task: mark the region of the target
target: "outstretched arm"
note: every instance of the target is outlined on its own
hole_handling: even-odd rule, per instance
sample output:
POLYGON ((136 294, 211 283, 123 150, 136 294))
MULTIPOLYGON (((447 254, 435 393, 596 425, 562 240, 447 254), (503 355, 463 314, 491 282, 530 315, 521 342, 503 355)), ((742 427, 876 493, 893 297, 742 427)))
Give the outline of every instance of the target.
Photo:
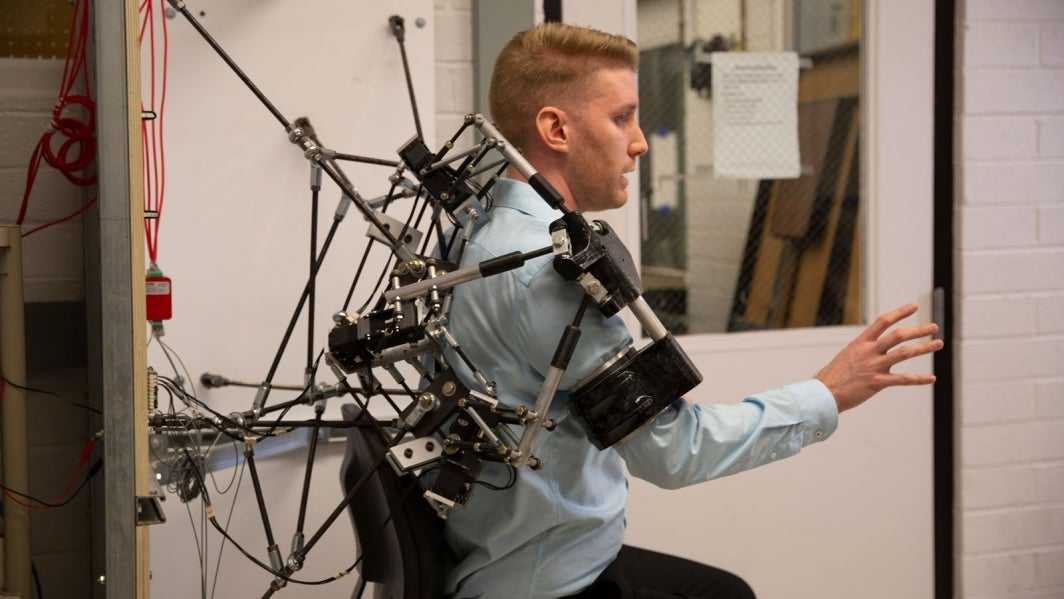
POLYGON ((942 340, 929 340, 911 344, 907 342, 933 335, 938 329, 937 324, 931 323, 889 330, 896 324, 917 312, 918 307, 915 303, 902 306, 881 315, 866 329, 835 356, 816 376, 832 392, 840 412, 856 407, 887 387, 907 385, 925 385, 935 382, 935 375, 929 374, 891 373, 892 367, 909 359, 934 352, 944 347, 942 340))

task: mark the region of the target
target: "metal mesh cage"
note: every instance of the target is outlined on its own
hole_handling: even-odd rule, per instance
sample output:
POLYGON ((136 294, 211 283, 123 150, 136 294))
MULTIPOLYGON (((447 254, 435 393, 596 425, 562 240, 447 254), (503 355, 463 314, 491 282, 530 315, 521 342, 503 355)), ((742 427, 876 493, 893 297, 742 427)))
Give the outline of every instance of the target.
MULTIPOLYGON (((640 160, 640 199, 643 227, 641 258, 646 298, 672 332, 684 334, 847 324, 860 322, 860 179, 859 164, 860 14, 858 0, 638 0, 640 121, 651 151, 640 160), (748 58, 791 56, 798 71, 790 97, 765 99, 791 107, 790 144, 797 138, 794 175, 785 177, 768 171, 737 176, 722 173, 721 152, 735 151, 718 122, 731 88, 715 89, 714 56, 744 54, 748 58)), ((743 140, 751 162, 775 153, 788 137, 772 133, 743 140)), ((747 107, 756 109, 757 97, 747 107)))

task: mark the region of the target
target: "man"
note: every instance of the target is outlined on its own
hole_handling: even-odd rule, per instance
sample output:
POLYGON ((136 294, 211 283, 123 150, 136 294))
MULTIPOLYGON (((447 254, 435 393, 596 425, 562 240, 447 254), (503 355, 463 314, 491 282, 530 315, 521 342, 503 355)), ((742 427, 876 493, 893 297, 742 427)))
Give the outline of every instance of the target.
MULTIPOLYGON (((481 481, 500 489, 478 488, 465 508, 451 513, 444 532, 456 560, 448 575, 447 592, 457 597, 509 598, 606 597, 753 597, 748 585, 732 574, 669 556, 624 546, 625 471, 665 488, 676 488, 745 470, 797 453, 803 446, 826 439, 836 429, 838 413, 858 405, 888 386, 931 384, 933 375, 890 374, 892 365, 941 348, 939 340, 904 344, 934 333, 934 324, 887 330, 917 310, 912 304, 883 315, 813 378, 747 398, 738 404, 703 406, 678 399, 649 425, 621 443, 601 451, 593 445, 580 418, 569 410, 569 390, 632 342, 621 320, 588 310, 579 324, 582 333, 548 416, 557 421, 557 429, 539 435, 533 453, 543 461, 543 469, 512 472, 499 463, 485 466, 481 481)), ((627 199, 627 177, 648 145, 637 123, 637 49, 630 39, 552 22, 517 34, 498 56, 489 93, 491 115, 498 129, 562 195, 569 210, 585 212, 621 207, 627 199)), ((532 407, 565 326, 575 320, 584 291, 554 272, 551 256, 542 256, 521 268, 455 287, 450 329, 475 366, 497 385, 500 402, 532 407)), ((518 250, 526 252, 550 245, 549 224, 561 217, 513 170, 493 188, 491 219, 478 225, 463 256, 463 267, 518 250)), ((449 360, 469 387, 477 383, 457 358, 449 360)))

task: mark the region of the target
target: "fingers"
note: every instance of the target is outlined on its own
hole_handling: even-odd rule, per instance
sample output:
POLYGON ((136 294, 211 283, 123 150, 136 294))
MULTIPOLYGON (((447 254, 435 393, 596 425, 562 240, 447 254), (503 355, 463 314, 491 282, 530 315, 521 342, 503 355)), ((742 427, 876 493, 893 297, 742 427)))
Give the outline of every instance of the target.
POLYGON ((919 305, 914 302, 899 307, 882 314, 866 328, 865 335, 872 339, 877 339, 891 327, 906 318, 916 313, 919 305))
POLYGON ((934 339, 922 343, 902 346, 885 354, 888 359, 888 368, 901 362, 920 356, 932 353, 942 348, 944 343, 940 340, 934 339))
POLYGON ((933 384, 936 380, 936 376, 932 374, 898 374, 896 375, 891 375, 891 380, 887 386, 915 386, 933 384))
POLYGON ((879 338, 876 343, 877 347, 880 351, 885 353, 898 346, 909 341, 933 335, 938 332, 938 325, 935 323, 925 323, 916 326, 897 329, 879 338))
MULTIPOLYGON (((931 339, 920 343, 906 344, 912 341, 934 335, 940 329, 936 323, 925 323, 914 326, 900 328, 887 332, 890 327, 916 313, 918 306, 914 303, 909 303, 883 314, 868 329, 869 333, 878 333, 875 342, 876 351, 882 354, 885 359, 884 364, 888 372, 893 366, 916 357, 932 353, 943 347, 943 340, 931 339)), ((933 375, 896 374, 890 373, 890 385, 911 385, 928 384, 935 381, 933 375)))
POLYGON ((928 385, 935 382, 935 376, 931 374, 894 373, 890 370, 898 364, 919 356, 929 354, 942 348, 943 342, 937 339, 926 339, 938 331, 938 326, 933 322, 892 329, 898 323, 916 313, 918 308, 917 303, 909 303, 882 314, 857 337, 841 350, 832 361, 817 373, 816 377, 824 383, 835 398, 840 411, 856 407, 883 389, 894 386, 928 385))

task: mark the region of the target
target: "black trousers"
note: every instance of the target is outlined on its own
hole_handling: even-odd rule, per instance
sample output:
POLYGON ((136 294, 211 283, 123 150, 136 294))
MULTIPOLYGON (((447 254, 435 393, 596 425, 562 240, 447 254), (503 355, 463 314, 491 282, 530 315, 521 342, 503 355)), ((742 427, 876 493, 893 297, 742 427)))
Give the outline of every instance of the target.
POLYGON ((613 563, 585 590, 567 599, 755 599, 753 591, 745 581, 730 572, 682 558, 624 545, 613 563))

